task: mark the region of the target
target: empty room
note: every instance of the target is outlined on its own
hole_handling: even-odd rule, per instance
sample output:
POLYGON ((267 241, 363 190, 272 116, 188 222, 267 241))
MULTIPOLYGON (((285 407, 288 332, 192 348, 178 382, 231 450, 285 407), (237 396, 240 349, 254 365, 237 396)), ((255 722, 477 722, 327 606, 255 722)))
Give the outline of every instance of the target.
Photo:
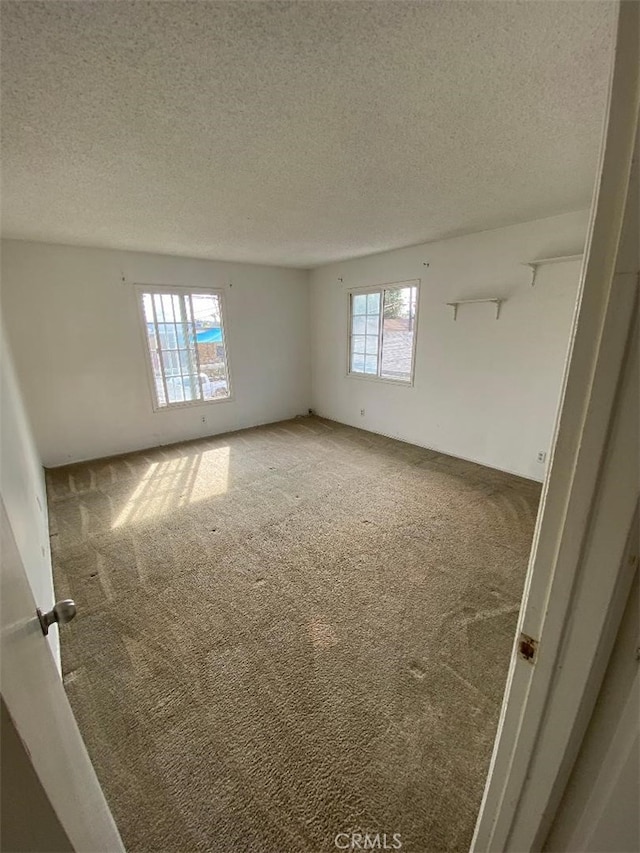
MULTIPOLYGON (((83 753, 91 821, 108 821, 126 851, 215 851, 219 853, 317 853, 339 849, 400 849, 416 853, 469 850, 482 801, 508 676, 541 497, 554 450, 554 434, 579 298, 612 69, 618 8, 614 2, 17 2, 2 1, 2 496, 12 534, 39 614, 57 702, 70 704, 67 738, 83 753)), ((537 640, 523 639, 519 655, 533 657, 537 640)))

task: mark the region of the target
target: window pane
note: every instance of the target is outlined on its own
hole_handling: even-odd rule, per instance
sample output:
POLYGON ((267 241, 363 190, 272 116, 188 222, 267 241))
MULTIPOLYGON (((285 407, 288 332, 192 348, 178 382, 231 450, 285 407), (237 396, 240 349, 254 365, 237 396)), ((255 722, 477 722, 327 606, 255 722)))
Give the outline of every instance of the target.
POLYGON ((213 384, 207 373, 201 372, 198 377, 200 390, 203 400, 212 399, 214 396, 213 390, 214 392, 213 384))
POLYGON ((374 316, 367 316, 366 321, 366 331, 367 335, 373 335, 377 336, 379 328, 379 314, 374 316))
POLYGON ((171 403, 184 402, 184 393, 182 383, 182 378, 179 376, 166 377, 166 381, 168 397, 168 402, 171 403))
POLYGON ((367 324, 367 320, 366 316, 362 315, 354 315, 352 318, 352 334, 357 335, 365 333, 367 324))
POLYGON ((362 354, 353 354, 351 361, 351 372, 356 372, 363 373, 365 365, 365 356, 362 354))
POLYGON ((371 356, 367 355, 365 358, 365 372, 368 374, 377 374, 377 356, 371 356))
POLYGON ((212 399, 228 397, 230 392, 226 362, 226 352, 224 342, 224 330, 222 324, 221 309, 219 297, 213 294, 192 294, 193 315, 196 332, 197 351, 200 364, 200 372, 199 379, 204 399, 212 399))
POLYGON ((365 353, 365 336, 352 336, 352 352, 357 353, 365 353))
POLYGON ((410 381, 414 343, 417 289, 414 285, 387 289, 384 294, 383 329, 381 378, 410 381))
POLYGON ((177 343, 179 348, 185 348, 189 346, 189 327, 185 324, 181 323, 176 325, 176 329, 177 343))
POLYGON ((182 297, 176 294, 172 294, 171 297, 172 310, 172 314, 174 318, 177 322, 183 322, 186 320, 184 304, 184 301, 182 297))
POLYGON ((158 404, 160 406, 166 406, 167 404, 164 391, 164 386, 162 378, 160 371, 156 371, 158 372, 154 372, 154 379, 158 404))
POLYGON ((367 314, 380 314, 380 292, 376 293, 371 293, 367 295, 367 314))
POLYGON ((367 309, 367 298, 366 294, 361 294, 352 296, 352 314, 365 314, 367 309))
POLYGON ((170 321, 174 321, 177 319, 174 313, 173 308, 172 297, 169 293, 161 296, 161 300, 164 311, 164 316, 165 320, 170 321))
POLYGON ((164 370, 165 376, 174 376, 180 373, 178 357, 176 351, 162 351, 162 365, 164 370))
POLYGON ((378 351, 378 337, 368 336, 366 338, 365 352, 369 355, 377 355, 378 351))
POLYGON ((160 342, 160 347, 163 349, 173 349, 177 348, 177 340, 175 332, 175 326, 172 324, 158 323, 158 335, 160 342))
POLYGON ((163 305, 162 302, 161 294, 154 294, 152 298, 156 314, 156 318, 158 322, 164 322, 165 318, 163 305))
POLYGON ((192 307, 192 299, 187 294, 183 301, 183 305, 185 313, 184 317, 188 324, 190 333, 192 329, 194 324, 194 317, 192 307))
POLYGON ((154 320, 153 313, 151 298, 150 294, 143 294, 143 307, 145 319, 147 323, 153 323, 154 320))
POLYGON ((197 329, 217 327, 221 331, 221 317, 219 299, 217 295, 211 294, 192 294, 191 299, 193 307, 193 316, 197 329))
POLYGON ((197 374, 190 374, 187 376, 182 376, 182 383, 186 402, 187 401, 192 400, 190 401, 201 399, 199 380, 197 374))

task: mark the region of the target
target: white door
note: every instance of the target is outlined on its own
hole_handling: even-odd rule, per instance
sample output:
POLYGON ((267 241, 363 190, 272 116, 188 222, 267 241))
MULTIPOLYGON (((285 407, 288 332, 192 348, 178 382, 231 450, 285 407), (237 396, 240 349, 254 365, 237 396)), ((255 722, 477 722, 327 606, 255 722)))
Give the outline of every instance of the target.
POLYGON ((3 501, 0 498, 0 653, 2 664, 0 687, 3 701, 50 804, 74 849, 83 852, 116 853, 124 848, 81 737, 50 649, 36 614, 37 605, 33 598, 3 501))
POLYGON ((533 659, 519 655, 516 641, 488 778, 472 845, 473 853, 518 853, 542 849, 595 702, 634 570, 624 555, 640 492, 638 477, 638 401, 637 350, 633 350, 639 283, 638 230, 639 176, 633 166, 640 101, 640 3, 618 3, 618 18, 608 107, 582 275, 581 298, 574 328, 549 473, 545 483, 517 632, 540 641, 533 659))

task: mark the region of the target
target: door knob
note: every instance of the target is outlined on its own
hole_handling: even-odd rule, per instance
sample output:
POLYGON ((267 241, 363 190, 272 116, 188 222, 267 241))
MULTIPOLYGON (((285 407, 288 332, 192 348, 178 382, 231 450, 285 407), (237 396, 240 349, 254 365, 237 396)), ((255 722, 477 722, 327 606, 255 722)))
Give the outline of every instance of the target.
POLYGON ((76 607, 75 602, 71 599, 66 599, 57 602, 51 611, 44 613, 38 608, 37 613, 39 619, 43 634, 47 635, 49 631, 49 627, 54 623, 65 624, 73 619, 76 614, 76 607))

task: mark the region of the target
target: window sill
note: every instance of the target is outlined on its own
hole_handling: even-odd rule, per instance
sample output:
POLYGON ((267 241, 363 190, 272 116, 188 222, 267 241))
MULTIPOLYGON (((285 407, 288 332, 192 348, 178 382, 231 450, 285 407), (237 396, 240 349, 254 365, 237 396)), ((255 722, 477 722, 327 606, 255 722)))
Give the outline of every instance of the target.
POLYGON ((401 386, 407 388, 414 388, 414 379, 408 380, 391 379, 364 374, 348 372, 345 377, 349 379, 364 380, 370 382, 374 382, 387 385, 392 385, 401 386))
POLYGON ((163 413, 171 411, 182 410, 193 408, 198 408, 215 404, 221 404, 235 401, 234 398, 231 394, 230 396, 222 398, 214 398, 206 400, 191 401, 179 403, 173 403, 163 407, 153 406, 154 413, 163 413))

